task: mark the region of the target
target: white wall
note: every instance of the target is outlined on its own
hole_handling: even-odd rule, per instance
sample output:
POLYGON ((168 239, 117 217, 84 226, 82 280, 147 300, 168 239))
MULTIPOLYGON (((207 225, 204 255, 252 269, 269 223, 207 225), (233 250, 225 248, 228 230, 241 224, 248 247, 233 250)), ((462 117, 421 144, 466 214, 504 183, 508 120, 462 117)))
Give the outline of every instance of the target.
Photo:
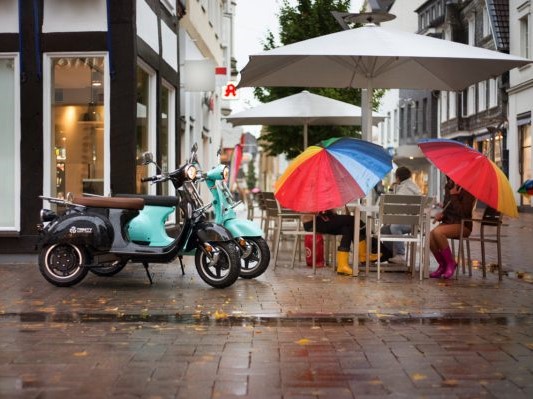
POLYGON ((42 29, 43 33, 58 32, 73 32, 96 31, 107 31, 107 21, 106 0, 44 0, 43 25, 42 29))
POLYGON ((2 0, 0 3, 0 33, 18 33, 18 4, 17 0, 2 0))
MULTIPOLYGON (((533 115, 533 63, 520 68, 516 68, 510 71, 509 107, 508 112, 508 123, 507 146, 509 150, 509 180, 513 189, 517 203, 520 201, 520 196, 516 191, 522 182, 519 167, 520 154, 519 131, 517 124, 517 115, 530 111, 533 115)), ((510 53, 514 55, 521 55, 521 42, 520 19, 529 15, 529 33, 530 57, 532 57, 533 45, 533 23, 532 6, 529 1, 525 2, 522 0, 512 0, 509 2, 510 22, 510 53)), ((533 164, 524 166, 529 168, 533 176, 533 164)))
POLYGON ((147 43, 155 52, 159 54, 159 45, 158 24, 157 17, 144 0, 136 0, 137 9, 136 22, 137 31, 137 35, 147 43))

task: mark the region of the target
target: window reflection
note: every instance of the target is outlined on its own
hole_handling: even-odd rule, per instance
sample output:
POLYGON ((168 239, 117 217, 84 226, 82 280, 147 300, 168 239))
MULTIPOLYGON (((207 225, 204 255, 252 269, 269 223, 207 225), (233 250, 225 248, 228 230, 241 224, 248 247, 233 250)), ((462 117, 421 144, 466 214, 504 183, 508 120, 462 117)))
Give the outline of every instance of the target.
POLYGON ((52 94, 51 127, 53 148, 52 153, 51 190, 53 195, 63 198, 69 191, 76 194, 87 193, 103 195, 104 175, 104 57, 62 57, 52 59, 52 94))

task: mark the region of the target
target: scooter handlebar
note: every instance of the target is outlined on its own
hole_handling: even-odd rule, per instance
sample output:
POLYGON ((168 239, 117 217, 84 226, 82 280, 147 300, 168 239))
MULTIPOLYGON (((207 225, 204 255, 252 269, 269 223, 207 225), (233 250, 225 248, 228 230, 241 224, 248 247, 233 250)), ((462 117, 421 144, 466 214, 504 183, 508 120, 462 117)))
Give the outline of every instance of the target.
POLYGON ((142 177, 141 180, 141 182, 153 182, 162 181, 164 177, 163 175, 156 175, 154 176, 146 177, 142 177))

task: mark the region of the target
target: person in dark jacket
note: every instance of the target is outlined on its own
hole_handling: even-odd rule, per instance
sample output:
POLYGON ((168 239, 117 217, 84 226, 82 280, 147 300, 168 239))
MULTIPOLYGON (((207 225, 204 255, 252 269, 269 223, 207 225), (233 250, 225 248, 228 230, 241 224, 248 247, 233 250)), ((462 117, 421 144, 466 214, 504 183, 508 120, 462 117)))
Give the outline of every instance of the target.
MULTIPOLYGON (((448 238, 457 239, 460 237, 461 220, 472 218, 472 213, 475 202, 475 198, 463 188, 457 185, 454 181, 447 177, 447 182, 445 186, 445 191, 443 211, 437 214, 434 218, 441 223, 430 232, 430 249, 439 265, 438 269, 429 275, 433 278, 438 278, 442 277, 448 279, 452 277, 457 266, 452 252, 448 242, 448 238)), ((472 223, 467 221, 463 235, 467 237, 470 235, 472 228, 472 223)))

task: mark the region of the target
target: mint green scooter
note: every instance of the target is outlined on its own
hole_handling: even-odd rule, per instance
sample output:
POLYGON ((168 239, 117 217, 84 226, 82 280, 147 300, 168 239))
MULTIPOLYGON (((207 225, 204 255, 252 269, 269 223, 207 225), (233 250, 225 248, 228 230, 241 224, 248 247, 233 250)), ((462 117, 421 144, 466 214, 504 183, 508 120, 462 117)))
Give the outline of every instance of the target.
POLYGON ((263 237, 263 231, 257 224, 249 220, 238 218, 234 208, 239 205, 241 201, 235 202, 226 182, 229 173, 229 169, 225 164, 220 164, 206 172, 202 173, 202 178, 206 183, 213 197, 212 203, 215 217, 215 223, 222 225, 232 234, 241 252, 241 260, 240 277, 248 279, 254 278, 259 276, 267 270, 270 260, 270 250, 266 241, 263 237))

